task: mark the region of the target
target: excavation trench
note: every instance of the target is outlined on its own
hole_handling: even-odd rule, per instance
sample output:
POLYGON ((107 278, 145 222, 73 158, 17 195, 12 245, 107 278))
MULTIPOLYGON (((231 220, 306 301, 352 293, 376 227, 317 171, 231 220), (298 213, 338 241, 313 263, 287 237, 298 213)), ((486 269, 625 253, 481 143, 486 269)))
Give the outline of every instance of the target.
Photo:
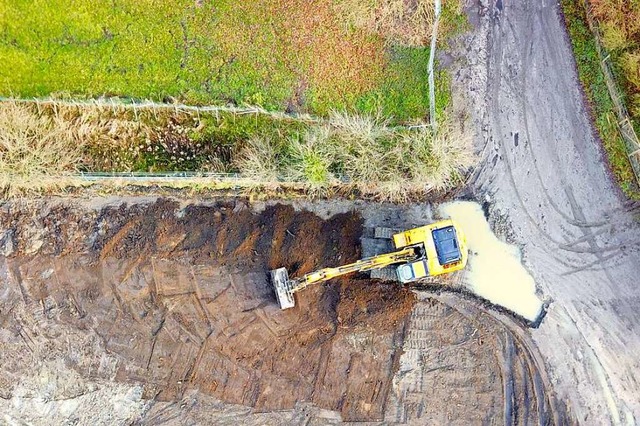
MULTIPOLYGON (((195 423, 223 421, 227 407, 252 407, 233 417, 249 424, 266 424, 265 416, 280 416, 272 424, 305 424, 311 415, 319 425, 337 420, 427 424, 444 424, 455 420, 460 424, 489 423, 499 417, 519 424, 547 417, 547 394, 536 387, 537 367, 525 346, 526 330, 514 329, 522 338, 475 306, 453 293, 412 292, 397 285, 356 275, 312 286, 297 295, 296 308, 280 311, 267 278, 269 269, 285 266, 295 277, 320 267, 347 263, 371 254, 376 242, 371 227, 409 228, 433 221, 430 205, 396 206, 347 202, 250 204, 242 200, 187 201, 138 198, 41 200, 0 203, 0 412, 32 422, 90 422, 95 418, 122 425, 145 419, 155 424, 181 417, 195 423)), ((460 275, 454 275, 444 285, 455 286, 460 275)))
MULTIPOLYGON (((400 357, 405 325, 416 299, 409 290, 355 276, 312 287, 299 294, 297 307, 281 312, 266 277, 269 269, 284 266, 295 276, 326 266, 355 261, 359 256, 363 220, 358 213, 342 213, 325 220, 308 211, 295 211, 291 206, 275 205, 256 212, 239 202, 181 207, 177 202, 160 201, 147 204, 121 205, 92 211, 53 206, 37 223, 14 207, 6 207, 2 215, 3 245, 2 275, 8 286, 3 293, 1 323, 10 321, 9 305, 24 303, 27 311, 43 312, 35 317, 50 334, 59 326, 70 326, 75 330, 89 330, 114 358, 112 363, 69 354, 64 362, 84 376, 145 384, 143 397, 164 401, 180 400, 186 391, 196 389, 224 401, 266 411, 292 408, 299 401, 309 401, 322 408, 339 411, 345 420, 382 420, 384 405, 400 357)), ((11 352, 5 340, 3 359, 14 359, 15 368, 1 385, 3 394, 10 396, 20 374, 19 354, 11 352)), ((13 324, 15 342, 20 342, 19 324, 13 324)))

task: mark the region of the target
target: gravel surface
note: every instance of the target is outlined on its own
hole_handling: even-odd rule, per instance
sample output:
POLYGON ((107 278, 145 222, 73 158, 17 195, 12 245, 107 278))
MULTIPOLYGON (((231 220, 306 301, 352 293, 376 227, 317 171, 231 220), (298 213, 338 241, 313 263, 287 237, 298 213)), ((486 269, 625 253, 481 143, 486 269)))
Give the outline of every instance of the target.
POLYGON ((526 265, 537 282, 539 292, 550 304, 548 314, 533 336, 545 359, 558 398, 565 402, 571 415, 580 422, 594 424, 624 423, 633 424, 640 420, 640 366, 637 355, 640 350, 640 286, 640 227, 638 223, 639 207, 626 202, 612 182, 599 142, 595 139, 577 79, 573 56, 556 0, 499 1, 482 1, 471 9, 471 19, 476 28, 467 42, 469 62, 456 75, 458 98, 464 95, 471 108, 476 137, 476 147, 483 163, 471 179, 472 193, 479 199, 485 201, 493 219, 509 222, 513 240, 522 247, 526 265))

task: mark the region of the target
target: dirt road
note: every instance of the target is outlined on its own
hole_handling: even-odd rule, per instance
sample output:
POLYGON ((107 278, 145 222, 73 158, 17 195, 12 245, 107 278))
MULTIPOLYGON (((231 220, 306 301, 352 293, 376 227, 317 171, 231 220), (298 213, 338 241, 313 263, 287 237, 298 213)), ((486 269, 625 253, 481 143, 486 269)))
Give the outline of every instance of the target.
POLYGON ((522 246, 528 268, 536 280, 542 293, 551 303, 548 316, 533 336, 547 363, 555 390, 576 419, 586 424, 637 423, 640 419, 640 365, 637 354, 640 350, 640 245, 639 207, 626 203, 612 183, 598 142, 594 139, 578 84, 571 49, 554 0, 482 1, 472 9, 472 20, 477 27, 469 41, 469 65, 462 68, 456 78, 456 86, 471 105, 477 137, 476 141, 483 165, 473 177, 472 191, 478 199, 488 201, 493 217, 502 217, 512 225, 513 240, 522 246))

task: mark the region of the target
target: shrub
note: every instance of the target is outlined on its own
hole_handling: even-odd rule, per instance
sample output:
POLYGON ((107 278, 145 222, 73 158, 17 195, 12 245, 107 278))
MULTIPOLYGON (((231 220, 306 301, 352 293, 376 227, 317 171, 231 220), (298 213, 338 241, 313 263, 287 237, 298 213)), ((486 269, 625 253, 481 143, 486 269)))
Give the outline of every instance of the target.
POLYGON ((605 47, 610 50, 623 50, 629 46, 629 41, 628 36, 623 28, 616 24, 612 23, 604 23, 601 28, 603 37, 602 41, 605 47))
POLYGON ((622 69, 624 73, 625 78, 632 87, 635 92, 640 92, 640 50, 635 52, 626 52, 621 56, 620 60, 622 69))
POLYGON ((37 114, 32 107, 3 102, 0 106, 0 189, 6 192, 37 187, 53 176, 59 176, 75 170, 80 163, 82 156, 82 140, 79 136, 86 132, 84 127, 74 128, 58 113, 50 117, 37 114))
POLYGON ((289 142, 290 159, 286 174, 289 180, 300 182, 306 182, 311 188, 316 189, 324 188, 336 183, 336 178, 331 170, 334 159, 332 159, 333 145, 331 139, 332 136, 330 130, 325 126, 319 126, 308 130, 302 137, 291 138, 289 142))
POLYGON ((248 178, 262 182, 274 182, 278 181, 280 168, 278 148, 276 142, 269 137, 259 136, 254 136, 240 149, 237 157, 235 160, 235 164, 241 173, 248 178))

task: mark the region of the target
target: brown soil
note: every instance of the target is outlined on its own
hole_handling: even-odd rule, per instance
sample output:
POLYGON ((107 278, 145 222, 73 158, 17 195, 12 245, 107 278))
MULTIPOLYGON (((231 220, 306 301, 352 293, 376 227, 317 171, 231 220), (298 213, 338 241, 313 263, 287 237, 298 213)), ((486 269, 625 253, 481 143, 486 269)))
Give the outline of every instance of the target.
MULTIPOLYGON (((39 327, 55 331, 60 325, 97 336, 95 344, 105 348, 117 360, 112 368, 104 368, 104 360, 91 360, 90 344, 85 357, 66 357, 66 365, 84 376, 144 384, 145 397, 174 402, 193 388, 225 401, 254 407, 262 411, 291 408, 299 401, 309 401, 320 407, 340 411, 344 420, 382 420, 384 407, 401 351, 406 322, 415 303, 413 294, 403 288, 354 276, 309 288, 298 295, 296 308, 280 311, 267 278, 269 269, 286 266, 294 277, 320 267, 345 263, 358 259, 362 219, 355 213, 337 215, 326 221, 309 212, 277 204, 257 214, 241 202, 181 207, 176 203, 162 200, 150 204, 122 205, 97 210, 63 205, 37 209, 5 205, 0 215, 0 250, 10 256, 0 259, 0 268, 9 284, 0 304, 0 324, 11 323, 10 305, 22 304, 38 313, 39 327)), ((12 360, 2 367, 6 377, 20 377, 22 334, 16 333, 13 342, 3 341, 0 351, 3 359, 12 360)), ((14 380, 0 382, 2 395, 12 395, 14 380)))

